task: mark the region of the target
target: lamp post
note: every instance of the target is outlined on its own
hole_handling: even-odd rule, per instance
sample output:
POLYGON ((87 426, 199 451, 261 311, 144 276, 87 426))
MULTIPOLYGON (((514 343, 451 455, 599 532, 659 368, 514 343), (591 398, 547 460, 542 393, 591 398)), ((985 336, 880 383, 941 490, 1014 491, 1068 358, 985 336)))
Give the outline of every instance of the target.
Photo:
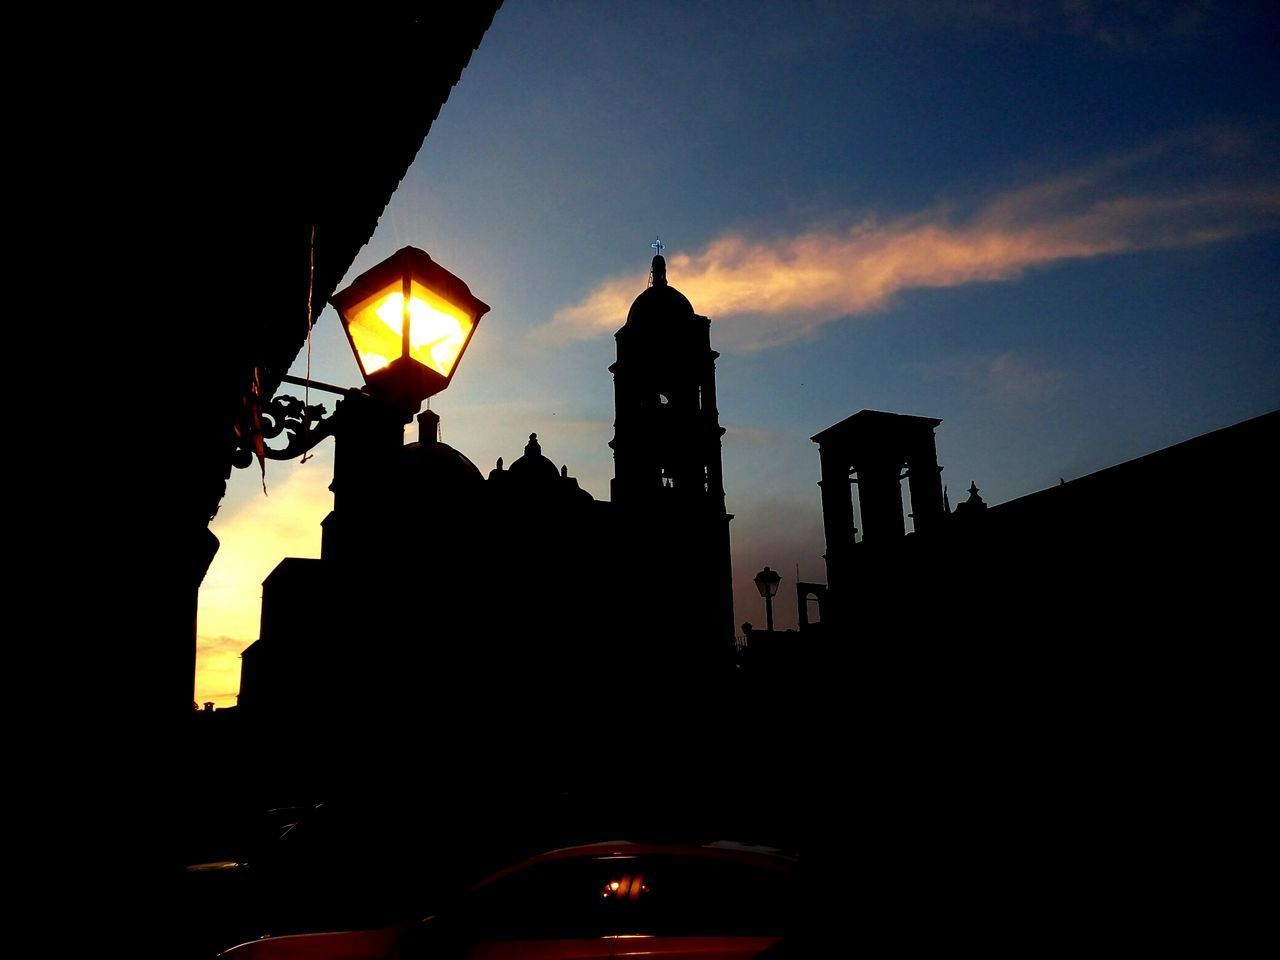
POLYGON ((765 600, 766 605, 767 631, 771 634, 774 630, 772 600, 776 593, 781 579, 778 573, 766 566, 753 579, 760 594, 765 600))

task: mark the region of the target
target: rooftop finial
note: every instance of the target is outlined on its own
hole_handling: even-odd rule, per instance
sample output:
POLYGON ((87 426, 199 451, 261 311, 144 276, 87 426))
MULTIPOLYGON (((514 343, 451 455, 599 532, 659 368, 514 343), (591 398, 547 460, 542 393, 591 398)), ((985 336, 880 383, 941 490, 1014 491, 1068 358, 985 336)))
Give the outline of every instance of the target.
POLYGON ((417 420, 419 427, 419 441, 425 447, 439 442, 439 432, 440 416, 433 411, 427 409, 418 415, 417 420))
POLYGON ((665 260, 662 255, 664 245, 659 237, 655 237, 655 241, 649 246, 656 251, 652 261, 651 272, 651 286, 667 286, 665 260))
POLYGON ((957 504, 952 512, 955 517, 970 518, 987 509, 988 506, 978 493, 976 482, 971 482, 968 499, 957 504))

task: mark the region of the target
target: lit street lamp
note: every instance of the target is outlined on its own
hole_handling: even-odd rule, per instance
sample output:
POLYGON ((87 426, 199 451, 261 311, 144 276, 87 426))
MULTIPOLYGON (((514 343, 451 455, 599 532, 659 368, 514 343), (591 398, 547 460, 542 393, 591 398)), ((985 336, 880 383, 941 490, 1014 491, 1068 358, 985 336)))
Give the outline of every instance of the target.
POLYGON ((755 584, 760 594, 766 601, 767 632, 773 633, 774 629, 772 602, 773 598, 776 594, 781 577, 766 565, 763 570, 758 573, 754 579, 755 584))
MULTIPOLYGON (((424 251, 407 246, 361 275, 331 298, 366 383, 362 389, 347 388, 291 376, 282 376, 281 381, 338 394, 343 398, 333 413, 292 396, 279 395, 251 409, 239 429, 241 439, 233 464, 246 468, 255 457, 286 461, 305 454, 329 436, 335 436, 332 512, 325 522, 321 548, 321 559, 376 557, 396 548, 388 542, 382 522, 387 493, 404 477, 404 429, 424 400, 448 387, 480 319, 491 308, 472 295, 466 283, 433 261, 424 251), (286 432, 287 445, 272 448, 266 442, 286 432)), ((439 417, 429 413, 420 419, 423 445, 434 444, 439 417)))
MULTIPOLYGON (((450 383, 479 322, 491 307, 472 295, 467 284, 417 248, 405 247, 364 273, 331 298, 365 380, 365 389, 357 390, 287 375, 281 381, 343 395, 363 412, 348 411, 347 420, 358 417, 365 425, 377 420, 396 421, 384 433, 391 437, 418 409, 423 400, 444 390, 450 383)), ((260 438, 271 439, 286 431, 289 443, 283 448, 272 448, 257 440, 257 453, 267 459, 288 460, 306 453, 337 429, 337 421, 319 405, 307 405, 295 397, 284 395, 273 398, 261 408, 260 438)), ((233 462, 243 468, 253 461, 253 437, 246 435, 233 462)))
POLYGON ((447 388, 481 317, 491 309, 472 295, 466 283, 433 261, 429 255, 414 247, 405 247, 354 280, 347 288, 332 297, 370 392, 409 413, 415 413, 421 401, 447 388))

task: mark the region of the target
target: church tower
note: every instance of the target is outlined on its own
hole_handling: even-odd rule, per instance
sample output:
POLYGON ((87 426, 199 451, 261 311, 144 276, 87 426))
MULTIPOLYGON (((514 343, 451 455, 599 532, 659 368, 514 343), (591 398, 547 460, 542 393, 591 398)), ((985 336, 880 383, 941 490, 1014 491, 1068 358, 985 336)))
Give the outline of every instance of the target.
POLYGON ((619 510, 639 524, 638 530, 655 543, 651 559, 669 580, 669 593, 683 595, 671 612, 703 635, 730 643, 734 634, 730 550, 721 456, 721 439, 725 431, 718 423, 714 366, 719 354, 710 347, 710 319, 696 314, 689 300, 667 282, 665 260, 660 253, 652 258, 652 284, 633 301, 624 326, 616 333, 617 361, 610 367, 615 385, 614 477, 610 496, 619 510))

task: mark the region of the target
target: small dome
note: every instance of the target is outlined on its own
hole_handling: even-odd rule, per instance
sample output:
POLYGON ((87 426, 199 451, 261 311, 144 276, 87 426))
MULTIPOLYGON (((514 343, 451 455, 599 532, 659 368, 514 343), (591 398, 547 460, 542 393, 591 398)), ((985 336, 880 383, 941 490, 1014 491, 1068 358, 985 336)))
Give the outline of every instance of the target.
POLYGON ((531 433, 523 455, 511 464, 507 471, 515 478, 526 481, 538 481, 553 482, 560 479, 560 471, 551 460, 542 455, 541 449, 536 433, 531 433))
POLYGON ((438 441, 425 444, 417 441, 403 446, 403 455, 407 478, 410 488, 429 487, 433 493, 458 492, 471 492, 482 487, 484 480, 482 473, 466 456, 447 444, 438 441))

